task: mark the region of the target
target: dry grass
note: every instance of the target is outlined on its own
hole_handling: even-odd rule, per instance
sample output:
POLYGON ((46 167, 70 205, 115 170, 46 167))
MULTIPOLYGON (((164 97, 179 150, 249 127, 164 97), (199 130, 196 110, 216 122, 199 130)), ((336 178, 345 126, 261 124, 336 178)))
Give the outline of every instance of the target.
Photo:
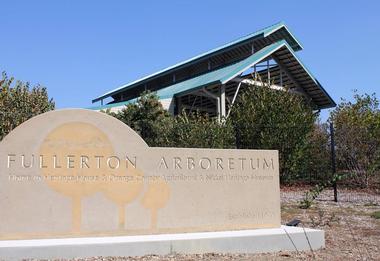
POLYGON ((302 220, 305 227, 311 227, 323 229, 326 233, 326 248, 315 252, 315 258, 323 260, 380 260, 380 220, 371 217, 372 213, 380 210, 380 195, 367 191, 339 190, 339 203, 333 201, 333 194, 332 190, 326 190, 319 196, 311 208, 305 210, 297 208, 298 202, 302 197, 303 190, 292 191, 285 188, 282 191, 282 216, 283 222, 293 218, 297 218, 302 220))

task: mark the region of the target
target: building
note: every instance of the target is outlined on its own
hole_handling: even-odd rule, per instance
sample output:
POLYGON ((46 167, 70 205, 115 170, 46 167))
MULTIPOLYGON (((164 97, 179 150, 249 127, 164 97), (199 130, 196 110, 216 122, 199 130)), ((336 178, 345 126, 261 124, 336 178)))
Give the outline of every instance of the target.
POLYGON ((318 81, 297 57, 296 53, 304 48, 289 30, 285 24, 281 22, 261 30, 162 70, 112 90, 96 98, 92 102, 100 102, 100 106, 92 108, 96 110, 107 109, 114 111, 120 110, 125 105, 135 101, 144 90, 156 91, 165 109, 175 115, 183 110, 192 111, 197 110, 205 112, 212 116, 227 117, 240 91, 250 85, 260 86, 263 82, 270 83, 271 88, 281 90, 285 87, 303 96, 308 100, 315 110, 334 107, 335 103, 318 81), (107 103, 103 101, 113 99, 107 103))

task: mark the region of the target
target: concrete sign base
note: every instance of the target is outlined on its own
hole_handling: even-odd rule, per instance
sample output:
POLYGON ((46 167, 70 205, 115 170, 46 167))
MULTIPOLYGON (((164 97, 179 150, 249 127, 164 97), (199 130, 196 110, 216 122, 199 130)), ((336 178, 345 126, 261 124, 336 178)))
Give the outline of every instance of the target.
POLYGON ((306 228, 282 226, 280 228, 211 232, 170 234, 130 236, 108 237, 69 238, 57 239, 13 240, 0 241, 0 259, 13 260, 17 260, 27 258, 52 259, 61 258, 72 258, 100 256, 139 256, 151 254, 163 255, 177 253, 187 254, 204 253, 253 253, 272 252, 284 250, 292 251, 311 250, 319 249, 325 247, 324 231, 306 228))

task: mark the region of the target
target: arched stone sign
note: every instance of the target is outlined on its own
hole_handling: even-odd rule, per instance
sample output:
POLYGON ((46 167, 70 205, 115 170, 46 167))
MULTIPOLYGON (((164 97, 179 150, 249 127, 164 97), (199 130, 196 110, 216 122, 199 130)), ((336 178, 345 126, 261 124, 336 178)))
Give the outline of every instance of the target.
POLYGON ((37 116, 20 125, 0 142, 0 239, 23 239, 40 238, 147 234, 214 231, 280 227, 280 208, 278 158, 278 151, 262 150, 240 150, 161 148, 150 147, 130 128, 116 119, 103 113, 79 109, 56 110, 37 116))

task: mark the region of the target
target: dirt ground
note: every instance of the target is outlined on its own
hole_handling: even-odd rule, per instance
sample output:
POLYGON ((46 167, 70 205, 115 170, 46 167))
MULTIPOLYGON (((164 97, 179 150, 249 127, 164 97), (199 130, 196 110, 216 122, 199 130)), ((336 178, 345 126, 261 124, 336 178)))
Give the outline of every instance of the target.
POLYGON ((326 248, 321 250, 300 252, 285 252, 261 254, 214 254, 214 253, 195 255, 178 255, 160 256, 152 255, 140 257, 96 257, 84 259, 75 259, 80 261, 99 260, 182 260, 295 260, 380 260, 380 219, 372 218, 371 214, 376 211, 380 211, 380 194, 372 191, 368 191, 341 189, 339 191, 339 203, 333 201, 333 190, 325 190, 317 199, 310 209, 302 209, 298 208, 299 202, 303 197, 307 187, 286 187, 281 189, 282 213, 282 222, 283 224, 295 218, 300 219, 304 227, 319 228, 325 230, 326 240, 326 248))

